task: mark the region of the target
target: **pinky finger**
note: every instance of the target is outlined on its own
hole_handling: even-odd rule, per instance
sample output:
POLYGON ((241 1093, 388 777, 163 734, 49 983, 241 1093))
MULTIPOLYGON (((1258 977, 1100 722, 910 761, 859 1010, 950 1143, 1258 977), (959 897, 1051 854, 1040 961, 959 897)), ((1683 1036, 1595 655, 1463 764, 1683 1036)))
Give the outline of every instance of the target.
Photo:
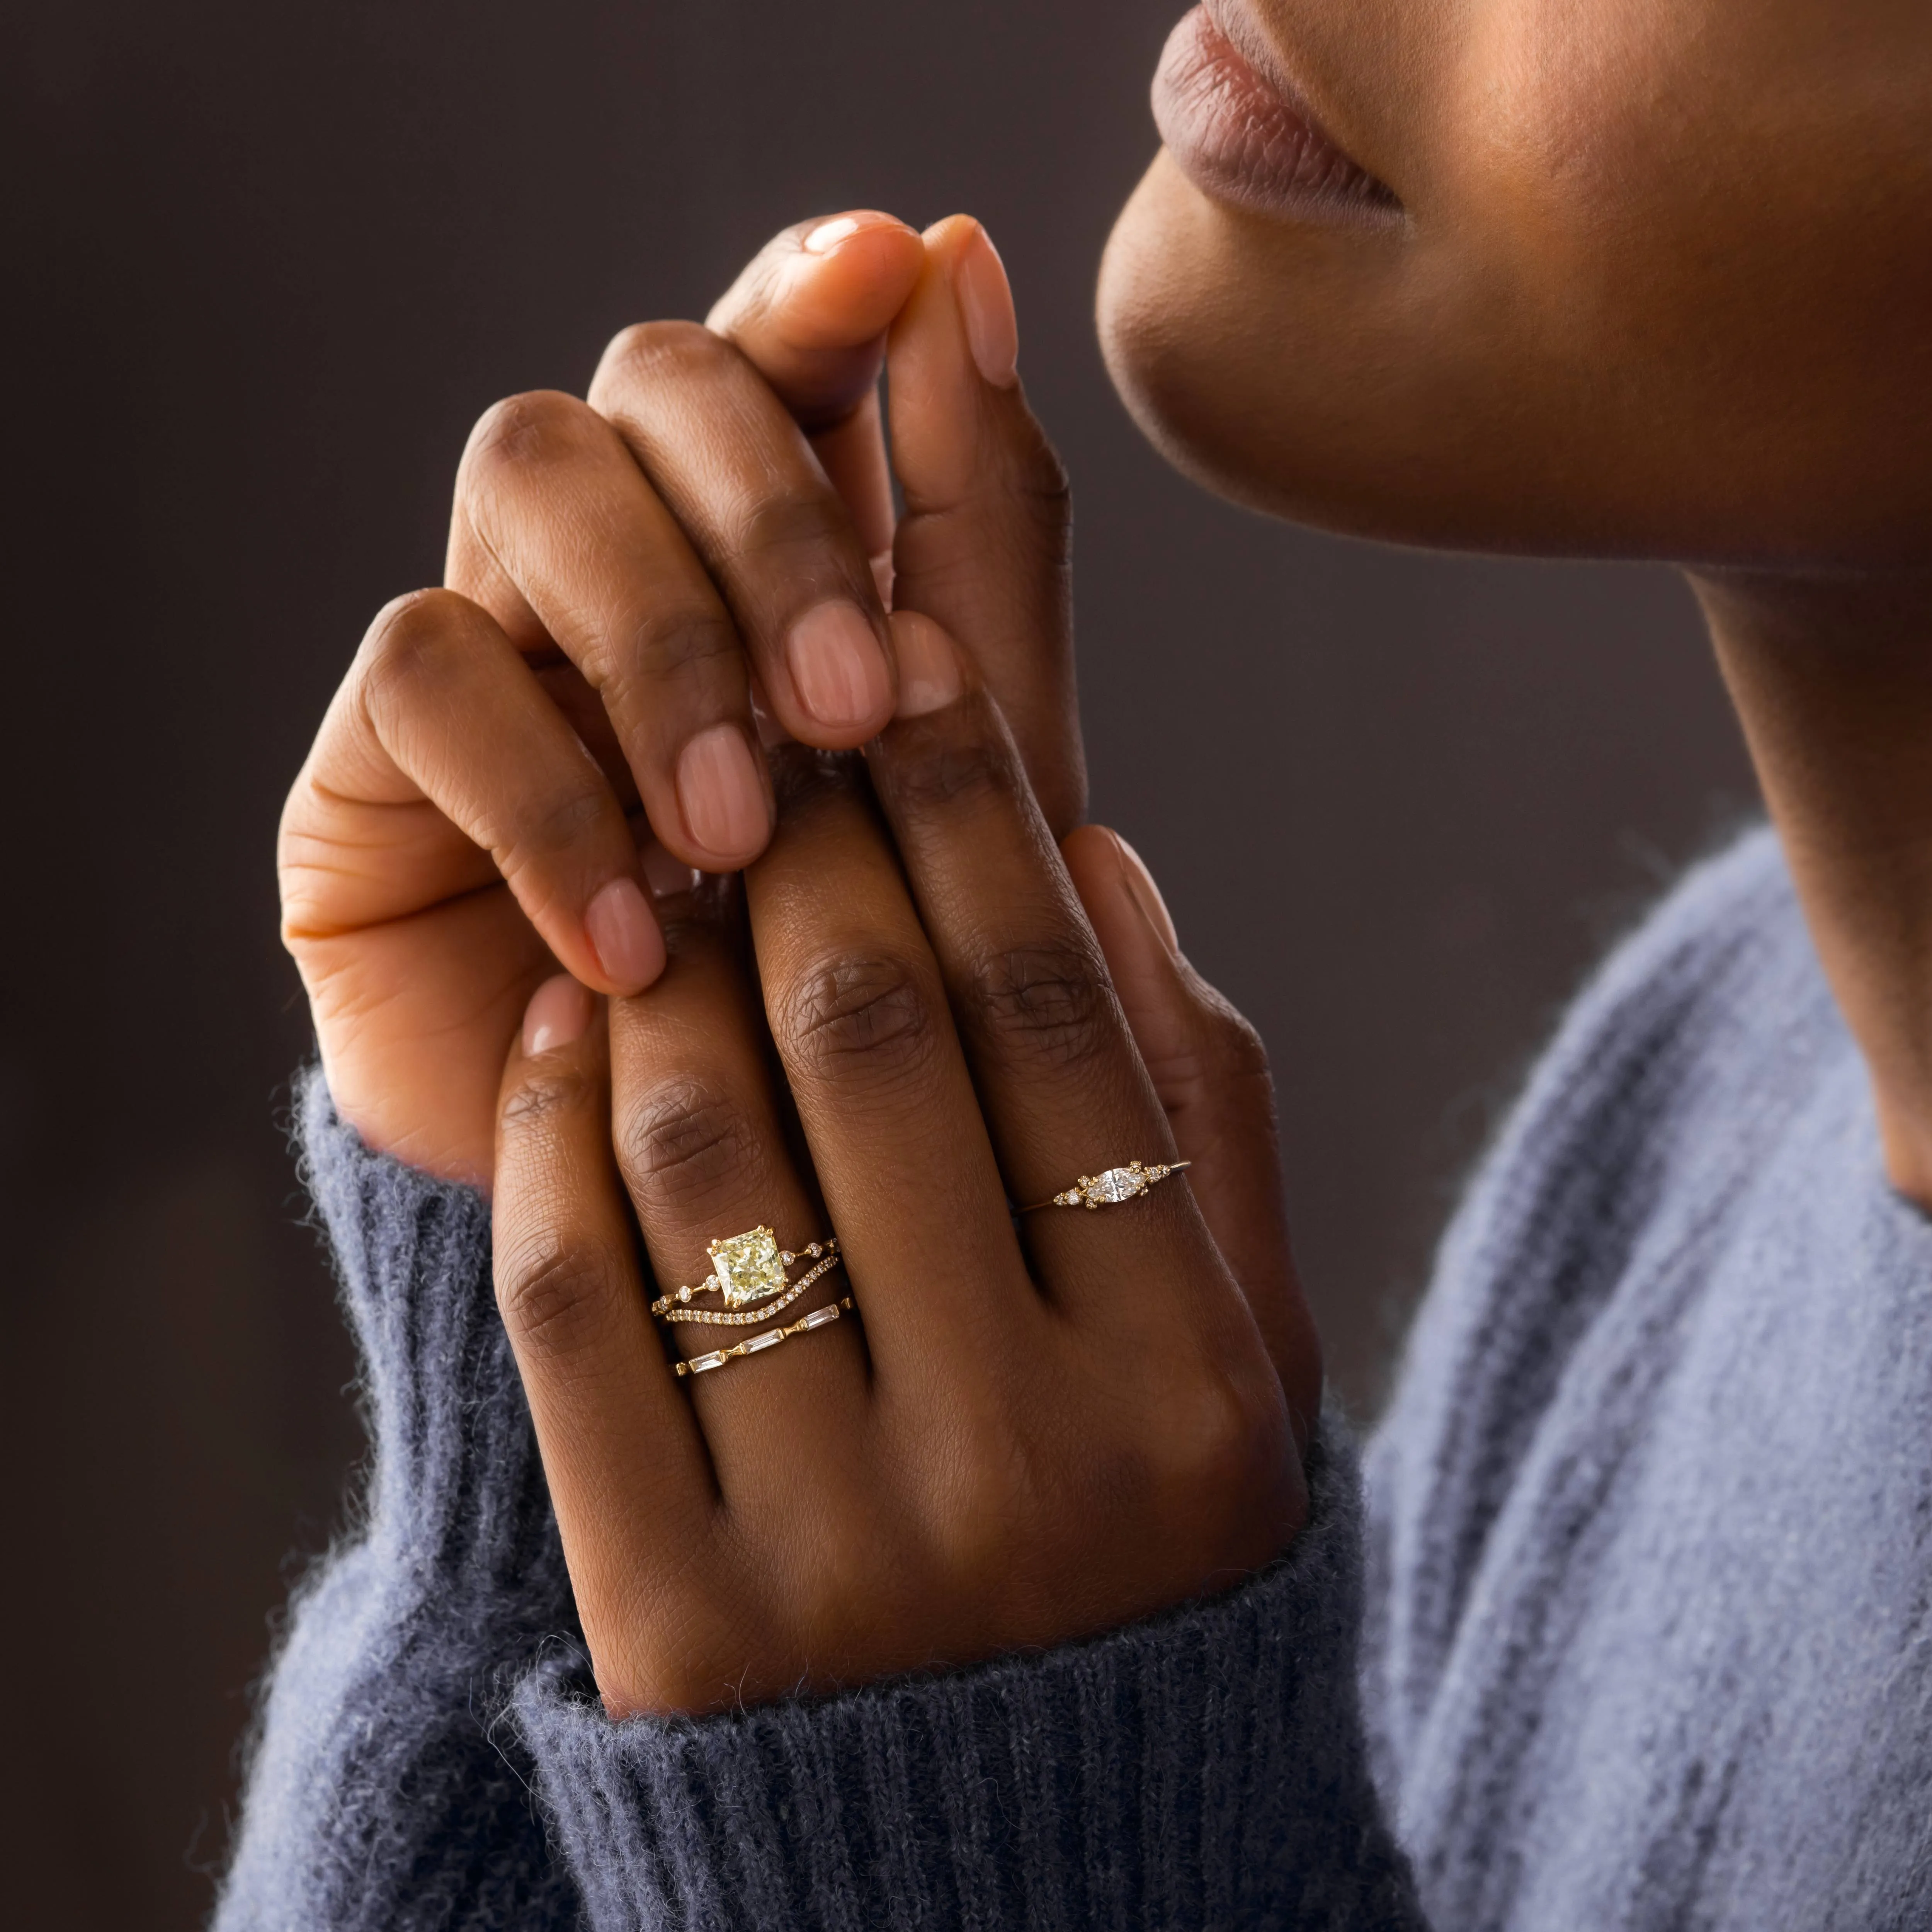
POLYGON ((1061 844, 1069 872, 1100 944, 1114 988, 1168 1119, 1180 1156, 1194 1163, 1187 1179, 1222 1255, 1243 1289, 1278 1372, 1301 1445, 1318 1413, 1322 1380, 1319 1345, 1293 1263, 1280 1177, 1272 1082, 1264 1047, 1252 1028, 1180 956, 1173 925, 1152 879, 1132 849, 1111 830, 1090 824, 1072 832, 1061 844))
POLYGON ((318 746, 312 770, 316 783, 340 796, 401 805, 426 798, 460 833, 488 854, 524 913, 560 964, 586 986, 605 994, 633 994, 657 980, 667 957, 661 929, 640 877, 636 844, 620 803, 602 770, 501 627, 480 607, 453 592, 432 590, 397 601, 377 616, 318 746))

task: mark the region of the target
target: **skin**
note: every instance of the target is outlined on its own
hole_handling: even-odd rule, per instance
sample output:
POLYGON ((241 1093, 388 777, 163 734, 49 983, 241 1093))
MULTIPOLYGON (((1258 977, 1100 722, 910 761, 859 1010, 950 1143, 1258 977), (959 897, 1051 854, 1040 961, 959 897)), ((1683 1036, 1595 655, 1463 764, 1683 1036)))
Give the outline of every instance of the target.
MULTIPOLYGON (((1228 1585, 1292 1540, 1322 1370, 1282 1226, 1267 1067, 1251 1031, 1187 968, 1151 879, 1114 835, 1078 824, 1084 797, 1070 669, 1064 481, 1016 383, 1011 298, 973 224, 912 232, 872 216, 815 254, 806 224, 775 239, 701 331, 658 324, 618 338, 586 399, 517 398, 484 417, 460 471, 448 585, 382 614, 326 725, 284 823, 284 926, 310 988, 332 1089, 365 1136, 443 1174, 494 1183, 498 1295, 529 1395, 599 1685, 613 1713, 704 1709, 1065 1639, 1228 1585), (650 1296, 705 1274, 706 1239, 768 1220, 793 1244, 836 1229, 849 1316, 686 1382, 670 1360, 752 1331, 652 1325, 650 1296), (739 850, 694 841, 676 765, 694 731, 751 728, 754 679, 784 733, 838 759, 772 742, 739 850), (830 598, 856 610, 889 669, 839 729, 808 715, 787 682, 787 626, 830 598), (1007 1209, 1131 1156, 1196 1162, 1139 1202, 1012 1220, 1007 1209), (624 877, 654 886, 650 933, 614 974, 599 949, 595 895, 624 877), (893 526, 873 380, 885 356, 904 520, 893 526)), ((1120 220, 1100 278, 1100 335, 1121 394, 1155 442, 1210 488, 1273 514, 1384 540, 1511 551, 1671 559, 1692 573, 1831 980, 1867 1058, 1892 1180, 1932 1204, 1932 793, 1922 750, 1932 730, 1932 18, 1911 0, 1226 2, 1229 36, 1291 76, 1314 118, 1378 184, 1370 219, 1210 190, 1163 150, 1120 220)))

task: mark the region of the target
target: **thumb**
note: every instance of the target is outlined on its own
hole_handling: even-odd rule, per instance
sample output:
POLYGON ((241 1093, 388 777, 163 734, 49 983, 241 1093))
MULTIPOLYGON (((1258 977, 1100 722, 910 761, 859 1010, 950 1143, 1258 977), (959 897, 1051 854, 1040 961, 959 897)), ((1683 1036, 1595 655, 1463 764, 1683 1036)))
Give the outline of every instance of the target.
POLYGON ((1180 952, 1172 920, 1146 867, 1124 840, 1108 829, 1089 825, 1072 832, 1061 843, 1066 863, 1100 944, 1135 1040, 1166 1112, 1180 1157, 1194 1163, 1187 1178, 1213 1236, 1246 1297, 1278 1372, 1301 1442, 1318 1414, 1322 1377, 1319 1345, 1292 1261, 1280 1175, 1272 1081, 1264 1048, 1253 1027, 1194 971, 1180 952))

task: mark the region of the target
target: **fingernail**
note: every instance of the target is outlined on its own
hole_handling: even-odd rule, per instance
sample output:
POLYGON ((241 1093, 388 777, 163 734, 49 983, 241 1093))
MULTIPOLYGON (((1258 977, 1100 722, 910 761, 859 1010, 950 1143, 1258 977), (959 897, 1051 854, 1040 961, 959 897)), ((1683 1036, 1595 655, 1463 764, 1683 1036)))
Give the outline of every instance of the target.
POLYGON ((873 628, 856 604, 831 600, 814 607, 793 626, 787 641, 787 660, 800 705, 816 722, 828 729, 844 732, 882 722, 889 714, 892 696, 890 670, 873 628))
POLYGON ((568 974, 560 974, 545 981, 532 996, 527 1006, 523 1028, 523 1051, 526 1056, 534 1056, 576 1042, 588 1029, 592 1014, 592 995, 568 974))
POLYGON ((750 678, 750 700, 754 724, 760 747, 768 751, 776 745, 795 742, 774 712, 759 676, 754 671, 750 678))
POLYGON ((920 613, 902 611, 892 613, 889 621, 898 670, 899 698, 896 715, 902 719, 934 712, 956 700, 964 688, 956 650, 947 634, 935 621, 920 613))
POLYGON ((700 732, 688 742, 679 758, 676 781, 681 809, 692 842, 734 867, 747 862, 764 848, 770 830, 770 810, 757 761, 742 733, 735 725, 723 722, 700 732))
POLYGON ((802 237, 800 245, 807 252, 819 256, 829 254, 845 239, 859 231, 862 224, 860 220, 849 214, 828 220, 816 226, 802 237))
POLYGON ((698 872, 680 860, 655 840, 644 848, 640 855, 640 869, 654 898, 661 898, 694 890, 700 877, 698 872))
POLYGON ((610 881, 592 900, 585 914, 585 928, 604 974, 616 988, 629 993, 640 991, 655 980, 663 970, 666 956, 662 932, 640 887, 634 878, 622 878, 610 881))
POLYGON ((1016 381, 1017 324, 1010 284, 999 255, 983 229, 978 229, 962 250, 954 271, 954 285, 970 350, 983 379, 993 387, 1009 388, 1016 381))
POLYGON ((1171 956, 1179 956, 1178 937, 1171 916, 1148 868, 1134 848, 1116 832, 1114 835, 1124 860, 1124 872, 1130 894, 1171 956))

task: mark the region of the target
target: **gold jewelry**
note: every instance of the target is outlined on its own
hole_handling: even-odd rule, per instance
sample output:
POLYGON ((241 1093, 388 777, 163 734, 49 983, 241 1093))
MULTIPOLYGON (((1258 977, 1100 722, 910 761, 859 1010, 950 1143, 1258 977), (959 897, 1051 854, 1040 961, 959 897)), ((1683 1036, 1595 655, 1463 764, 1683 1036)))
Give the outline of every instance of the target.
POLYGON ((1018 1211, 1026 1214, 1051 1207, 1084 1207, 1090 1210, 1123 1202, 1145 1193, 1153 1184, 1193 1164, 1190 1160, 1168 1163, 1147 1164, 1136 1160, 1124 1166, 1109 1168, 1096 1175, 1082 1175, 1072 1186, 1048 1199, 1022 1208, 1018 1211))
POLYGON ((790 1337, 837 1322, 842 1314, 854 1311, 854 1300, 849 1296, 834 1304, 825 1305, 788 1326, 771 1330, 728 1348, 676 1362, 674 1370, 678 1377, 694 1376, 720 1367, 734 1358, 748 1356, 776 1346, 790 1337))
POLYGON ((779 1296, 747 1312, 733 1313, 710 1309, 652 1304, 653 1314, 663 1307, 660 1318, 668 1324, 697 1323, 709 1325, 747 1325, 763 1323, 795 1301, 817 1280, 839 1264, 840 1258, 836 1253, 828 1253, 779 1296))
POLYGON ((715 1264, 714 1272, 696 1286, 683 1286, 650 1304, 652 1316, 664 1317, 674 1307, 688 1305, 695 1296, 716 1291, 722 1294, 728 1308, 742 1308, 786 1294, 788 1286, 785 1270, 800 1258, 838 1255, 837 1238, 808 1244, 800 1252, 779 1250, 772 1228, 761 1226, 742 1234, 711 1242, 708 1250, 715 1264))

